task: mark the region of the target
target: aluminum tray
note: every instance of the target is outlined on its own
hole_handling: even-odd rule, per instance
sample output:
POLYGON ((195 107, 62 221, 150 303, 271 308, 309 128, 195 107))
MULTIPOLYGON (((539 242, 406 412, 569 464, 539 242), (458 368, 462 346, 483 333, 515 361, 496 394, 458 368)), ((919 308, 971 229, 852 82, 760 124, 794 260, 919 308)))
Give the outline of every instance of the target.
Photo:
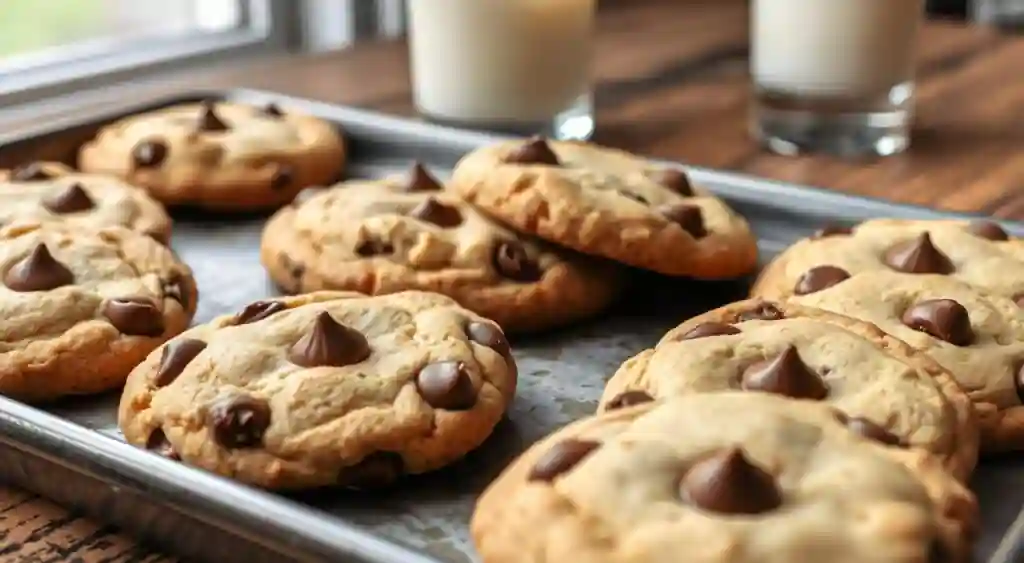
MULTIPOLYGON (((512 341, 521 375, 515 405, 487 443, 460 463, 437 473, 414 478, 388 493, 321 492, 287 497, 255 490, 125 445, 115 425, 116 395, 70 401, 41 410, 0 398, 0 480, 14 483, 146 538, 157 548, 197 561, 340 561, 366 563, 461 563, 475 560, 466 529, 476 495, 514 456, 540 437, 574 419, 592 413, 606 377, 626 358, 655 342, 663 332, 688 316, 744 296, 749 280, 726 283, 700 283, 638 273, 637 283, 644 286, 599 320, 562 331, 512 341)), ((424 161, 443 176, 464 152, 498 137, 455 130, 265 92, 239 91, 196 92, 158 100, 113 114, 92 115, 0 140, 0 167, 42 157, 73 163, 76 150, 101 125, 123 115, 185 101, 221 98, 260 104, 270 101, 341 124, 351 142, 352 176, 370 177, 405 169, 413 158, 424 161)), ((692 169, 694 179, 722 196, 753 223, 764 258, 825 223, 848 223, 879 216, 931 218, 950 215, 708 170, 692 169)), ((220 217, 192 212, 175 213, 174 247, 193 268, 202 293, 196 323, 236 311, 249 302, 277 293, 258 263, 258 240, 264 216, 220 217)), ((1024 560, 1024 517, 1017 518, 1024 501, 1024 455, 982 462, 973 483, 983 510, 984 526, 976 552, 977 562, 1004 563, 1024 560)), ((1011 232, 1024 236, 1024 224, 1006 224, 1011 232)))

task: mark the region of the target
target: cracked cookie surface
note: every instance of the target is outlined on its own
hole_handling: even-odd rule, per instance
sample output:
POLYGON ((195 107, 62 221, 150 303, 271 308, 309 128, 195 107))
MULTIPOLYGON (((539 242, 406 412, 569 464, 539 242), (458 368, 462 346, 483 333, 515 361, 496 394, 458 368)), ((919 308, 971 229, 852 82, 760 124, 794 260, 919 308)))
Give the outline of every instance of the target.
POLYGON ((590 144, 538 140, 511 141, 473 151, 457 164, 450 187, 459 195, 515 229, 588 254, 600 256, 663 274, 715 279, 737 277, 752 272, 757 262, 757 244, 747 222, 720 200, 698 186, 692 185, 685 173, 654 164, 629 153, 590 144))
POLYGON ((409 174, 378 181, 350 181, 316 194, 297 206, 280 210, 266 225, 261 242, 262 262, 276 283, 291 294, 327 289, 347 290, 376 295, 408 290, 432 291, 448 295, 466 307, 499 323, 506 331, 519 332, 549 328, 590 317, 604 310, 619 292, 621 276, 615 265, 557 249, 534 239, 523 237, 500 225, 454 195, 443 191, 440 183, 418 164, 409 174))
POLYGON ((121 386, 131 369, 159 345, 187 327, 195 311, 197 291, 189 268, 177 260, 171 251, 149 237, 121 227, 95 229, 57 223, 20 223, 0 229, 0 364, 0 393, 23 400, 46 401, 69 395, 96 393, 121 386))
POLYGON ((144 188, 156 199, 170 205, 184 204, 225 211, 242 211, 276 207, 288 203, 304 188, 336 181, 345 165, 345 148, 342 138, 334 126, 318 118, 297 113, 273 104, 263 107, 210 101, 174 106, 124 118, 101 129, 96 138, 83 146, 79 155, 79 165, 84 171, 116 175, 144 188))
POLYGON ((415 291, 375 297, 346 292, 319 292, 253 303, 235 315, 222 317, 186 332, 146 358, 130 375, 119 409, 119 424, 128 442, 241 481, 273 489, 301 489, 335 485, 367 488, 386 485, 403 475, 441 468, 484 442, 515 394, 516 370, 507 342, 497 326, 440 295, 415 291))

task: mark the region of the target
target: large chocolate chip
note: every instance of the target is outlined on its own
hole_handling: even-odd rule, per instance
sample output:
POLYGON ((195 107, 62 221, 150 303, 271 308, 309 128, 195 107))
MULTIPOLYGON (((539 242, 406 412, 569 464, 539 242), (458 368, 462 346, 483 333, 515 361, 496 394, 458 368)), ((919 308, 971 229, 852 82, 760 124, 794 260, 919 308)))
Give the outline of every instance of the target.
POLYGON ((924 232, 914 239, 893 246, 884 254, 884 260, 887 265, 896 270, 907 273, 929 274, 948 274, 954 271, 955 267, 947 256, 934 245, 928 232, 924 232))
POLYGON ((492 324, 483 322, 473 321, 466 324, 466 333, 470 340, 479 344, 493 349, 507 359, 511 359, 512 357, 510 344, 501 330, 492 324))
POLYGON ((229 127, 226 123, 219 118, 217 114, 214 102, 207 102, 202 105, 199 121, 199 126, 201 130, 215 132, 227 131, 229 127))
POLYGON ((463 219, 462 215, 457 208, 440 202, 433 197, 429 197, 414 208, 409 214, 411 217, 446 228, 455 227, 462 223, 463 219))
POLYGON ((529 256, 523 246, 515 242, 499 242, 495 249, 493 260, 494 266, 498 273, 504 277, 518 282, 534 282, 540 280, 542 276, 540 268, 529 256))
POLYGON ((289 359, 295 364, 309 368, 321 366, 333 366, 338 367, 356 364, 363 361, 370 356, 371 351, 365 336, 358 331, 339 323, 326 311, 322 311, 317 316, 310 330, 290 348, 289 359))
POLYGON ((789 345, 783 352, 773 358, 755 363, 744 370, 741 380, 742 389, 768 392, 795 398, 821 400, 828 396, 828 389, 821 377, 803 362, 794 346, 789 345))
POLYGON ((184 370, 191 361, 208 346, 202 340, 190 339, 181 339, 170 342, 163 349, 159 367, 153 383, 157 387, 163 387, 173 382, 184 370))
POLYGON ((958 346, 967 346, 975 339, 968 311, 959 303, 950 299, 932 299, 918 302, 903 313, 901 320, 906 326, 958 346))
POLYGON ((742 450, 738 448, 732 448, 714 454, 695 463, 683 477, 680 484, 680 492, 683 501, 708 511, 723 514, 738 514, 751 515, 764 513, 776 509, 782 505, 782 495, 772 475, 750 462, 742 450))
POLYGON ((147 168, 156 167, 163 163, 167 156, 168 152, 167 145, 160 141, 156 140, 145 140, 134 146, 132 152, 132 159, 136 168, 147 168))
POLYGON ((344 468, 339 472, 338 485, 345 487, 357 489, 374 489, 388 486, 397 481, 404 471, 404 462, 401 456, 394 452, 379 451, 369 455, 355 465, 344 468))
POLYGON ((678 225, 685 231, 695 238, 701 238, 707 235, 702 213, 698 206, 680 203, 663 206, 657 209, 661 214, 674 223, 678 225))
POLYGON ((274 314, 287 309, 283 303, 276 301, 256 301, 246 306, 235 318, 235 325, 248 324, 262 320, 274 314))
POLYGON ((263 109, 263 113, 268 116, 278 118, 284 115, 283 111, 278 104, 271 102, 266 105, 263 109))
POLYGON ((367 238, 357 244, 355 251, 359 256, 366 257, 370 257, 380 255, 388 255, 394 252, 394 246, 389 242, 376 238, 367 238))
POLYGON ((405 183, 402 187, 403 191, 410 192, 431 192, 444 190, 439 181, 427 170, 423 164, 419 162, 415 162, 409 172, 405 183))
POLYGON ((463 362, 453 361, 446 361, 427 365, 418 372, 416 380, 416 385, 420 395, 430 406, 439 409, 458 411, 471 409, 475 405, 477 396, 472 380, 463 362))
POLYGON ((33 162, 18 167, 12 170, 10 177, 12 181, 19 182, 23 182, 42 181, 54 178, 50 173, 46 171, 42 164, 37 162, 33 162))
POLYGON ((1000 226, 994 222, 986 221, 975 221, 970 224, 968 228, 969 232, 979 237, 994 241, 1005 241, 1009 240, 1009 234, 1000 226))
POLYGON ((714 336, 739 334, 741 331, 737 328, 727 324, 716 322, 706 322, 698 325, 677 339, 680 340, 690 340, 714 336))
POLYGON ((845 423, 848 429, 857 434, 881 443, 892 446, 904 446, 900 438, 883 427, 865 418, 858 417, 848 419, 845 423))
POLYGON ((646 392, 638 390, 630 390, 619 394, 606 404, 605 410, 614 410, 647 403, 654 401, 654 398, 646 392))
POLYGON ((557 156, 544 138, 539 136, 532 138, 522 145, 508 154, 505 159, 506 163, 535 165, 560 166, 561 164, 557 156))
POLYGON ((161 456, 175 461, 179 461, 180 457, 174 450, 172 445, 167 438, 163 430, 158 428, 152 432, 147 440, 146 449, 151 451, 161 456))
POLYGON ((208 422, 212 428, 214 440, 223 447, 230 448, 251 448, 260 446, 265 433, 271 422, 271 410, 269 405, 265 400, 247 396, 234 395, 222 398, 213 403, 208 410, 208 422))
POLYGON ((843 235, 850 235, 853 233, 853 229, 849 227, 837 225, 827 225, 814 232, 811 237, 813 239, 818 239, 843 235))
POLYGON ((40 243, 24 258, 13 265, 6 273, 4 277, 4 284, 13 291, 21 292, 46 291, 70 284, 74 281, 74 276, 71 271, 54 258, 45 244, 40 243))
POLYGON ((529 473, 528 480, 550 482, 560 475, 572 469, 586 457, 600 446, 599 442, 587 440, 567 439, 556 444, 539 459, 529 473))
POLYGON ((162 335, 165 329, 163 314, 151 299, 142 297, 126 297, 107 300, 104 306, 103 313, 113 326, 126 335, 155 337, 162 335))
POLYGON ((680 195, 689 197, 694 195, 693 188, 686 173, 681 170, 670 168, 647 172, 647 176, 653 181, 663 186, 680 195))
POLYGON ((278 166, 271 178, 270 187, 273 190, 278 190, 286 188, 292 184, 294 177, 292 166, 285 164, 283 164, 278 166))
POLYGON ((849 278, 850 274, 845 270, 841 268, 829 265, 825 265, 812 268, 804 273, 798 280, 794 288, 794 292, 798 295, 805 295, 817 292, 835 285, 849 278))
POLYGON ((53 213, 58 214, 74 213, 92 209, 95 205, 93 201, 80 183, 73 183, 54 196, 47 199, 43 202, 43 206, 53 213))
POLYGON ((764 320, 768 321, 775 320, 780 320, 784 318, 784 313, 775 304, 767 302, 761 302, 749 309, 738 314, 736 319, 741 322, 755 320, 764 320))

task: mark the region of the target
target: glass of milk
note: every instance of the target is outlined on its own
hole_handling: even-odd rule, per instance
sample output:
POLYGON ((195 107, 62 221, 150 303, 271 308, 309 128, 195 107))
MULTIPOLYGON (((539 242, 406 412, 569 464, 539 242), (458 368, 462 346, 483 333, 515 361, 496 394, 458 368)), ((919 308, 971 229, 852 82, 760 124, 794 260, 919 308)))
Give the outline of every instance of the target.
POLYGON ((419 112, 430 120, 454 125, 523 135, 540 134, 557 139, 587 139, 594 130, 591 97, 591 67, 593 47, 593 29, 596 0, 408 0, 407 7, 410 30, 410 53, 414 100, 419 112))
POLYGON ((847 156, 890 155, 904 151, 909 145, 914 96, 913 69, 918 32, 924 13, 924 0, 753 0, 751 14, 753 102, 751 128, 757 139, 770 149, 780 153, 824 152, 847 156))

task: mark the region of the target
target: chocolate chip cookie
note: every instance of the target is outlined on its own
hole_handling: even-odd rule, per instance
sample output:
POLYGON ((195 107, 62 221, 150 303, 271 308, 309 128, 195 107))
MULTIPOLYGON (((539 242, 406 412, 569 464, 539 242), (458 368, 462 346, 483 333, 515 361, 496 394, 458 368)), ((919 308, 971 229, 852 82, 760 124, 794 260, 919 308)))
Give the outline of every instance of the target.
POLYGON ((685 172, 655 165, 631 154, 590 144, 536 140, 507 142, 475 151, 460 161, 454 172, 451 188, 459 195, 515 229, 579 251, 666 274, 704 278, 732 278, 752 272, 757 262, 757 244, 745 220, 708 192, 692 184, 685 172))
POLYGON ((304 188, 336 181, 345 165, 345 148, 342 138, 334 126, 317 118, 297 113, 275 105, 257 107, 227 102, 209 102, 179 105, 125 118, 101 129, 96 138, 83 146, 79 155, 79 166, 86 172, 114 174, 148 190, 153 197, 169 205, 184 204, 224 211, 241 211, 277 207, 289 202, 304 188))
POLYGON ((925 449, 941 459, 953 475, 966 480, 976 464, 978 453, 978 427, 970 401, 947 371, 918 351, 867 323, 805 306, 751 300, 726 306, 689 320, 667 334, 654 349, 647 350, 625 362, 608 383, 599 407, 606 411, 665 397, 728 390, 758 391, 832 404, 856 419, 861 430, 885 441, 925 449))
POLYGON ((864 222, 854 228, 825 228, 809 238, 799 241, 774 259, 762 272, 751 292, 752 296, 775 299, 808 293, 839 282, 847 276, 867 271, 893 271, 911 274, 935 274, 953 277, 990 292, 1006 296, 1024 296, 1024 243, 1011 237, 995 223, 984 221, 971 222, 958 220, 926 221, 879 219, 864 222))
POLYGON ((470 528, 483 563, 582 561, 590 563, 648 562, 653 563, 781 563, 804 562, 855 563, 966 562, 972 533, 977 525, 977 505, 973 495, 947 473, 925 452, 899 449, 849 430, 851 418, 826 405, 758 393, 712 393, 682 397, 607 413, 574 423, 539 442, 512 464, 479 498, 470 528))
POLYGON ((406 175, 378 181, 353 181, 319 193, 297 206, 282 209, 267 223, 262 240, 262 261, 276 283, 291 294, 325 289, 348 290, 377 295, 412 289, 444 293, 482 316, 495 320, 507 331, 538 330, 593 316, 606 307, 618 293, 620 276, 617 268, 521 236, 497 224, 454 195, 442 191, 441 183, 419 164, 406 175))
POLYGON ((119 424, 128 442, 241 481, 273 489, 296 489, 335 485, 366 488, 389 484, 401 475, 420 473, 444 466, 481 444, 501 417, 516 391, 516 366, 500 328, 440 295, 415 291, 375 297, 344 292, 319 292, 252 303, 237 313, 191 329, 147 357, 130 375, 119 409, 119 424))
POLYGON ((172 222, 162 206, 141 190, 109 176, 79 173, 60 163, 46 162, 32 162, 13 169, 0 170, 0 225, 6 225, 16 221, 47 222, 55 220, 88 227, 122 226, 148 235, 166 244, 170 240, 172 222))
POLYGON ((798 303, 832 311, 867 321, 927 354, 949 370, 974 403, 981 430, 981 446, 984 451, 1013 450, 1024 449, 1024 311, 1010 298, 986 294, 965 283, 943 275, 911 275, 894 272, 876 271, 858 274, 837 284, 791 299, 798 303))
POLYGON ((0 393, 22 400, 43 402, 64 396, 95 393, 122 386, 130 370, 158 346, 187 327, 195 310, 197 293, 190 269, 175 258, 171 251, 149 237, 121 227, 87 228, 69 224, 20 222, 0 229, 0 393))

